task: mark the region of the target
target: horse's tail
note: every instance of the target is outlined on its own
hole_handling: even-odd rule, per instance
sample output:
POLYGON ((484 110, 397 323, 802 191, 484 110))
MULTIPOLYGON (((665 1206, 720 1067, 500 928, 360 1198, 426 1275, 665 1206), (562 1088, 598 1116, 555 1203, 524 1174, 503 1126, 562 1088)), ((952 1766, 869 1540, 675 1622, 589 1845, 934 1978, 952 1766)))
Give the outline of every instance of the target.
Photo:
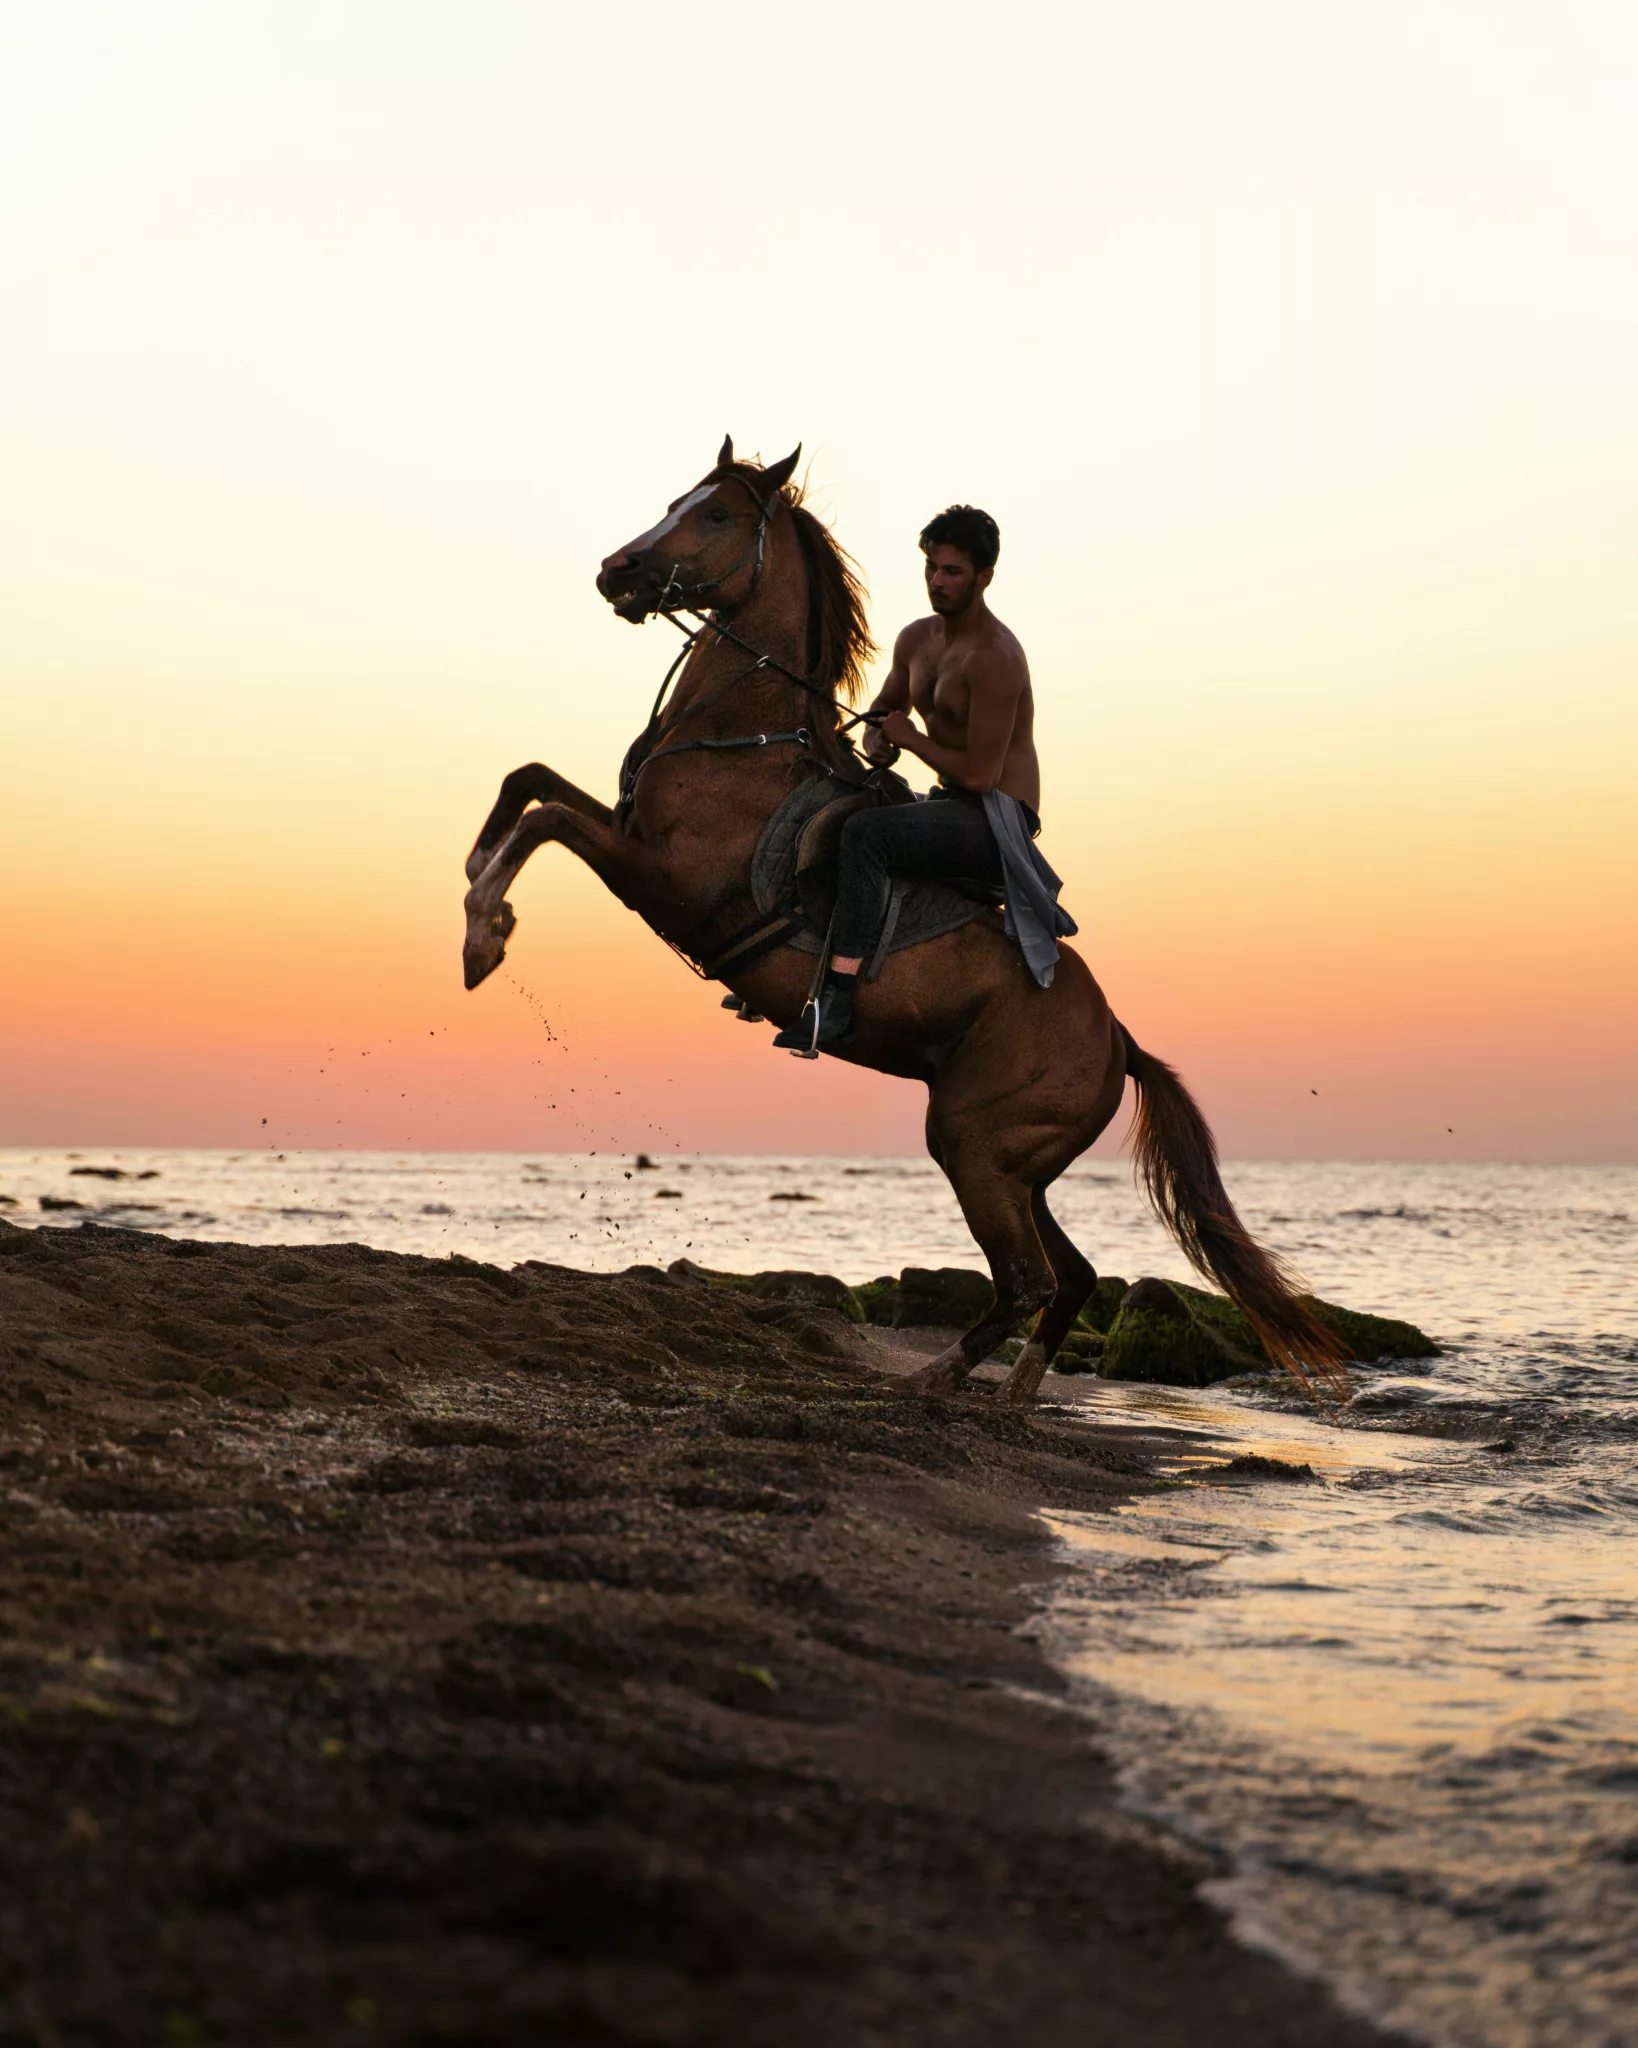
POLYGON ((1133 1141, 1136 1170, 1155 1209, 1193 1266, 1220 1287, 1251 1323, 1268 1354, 1312 1396, 1317 1379, 1336 1397, 1345 1396, 1347 1351, 1298 1296, 1296 1277, 1275 1257, 1256 1244, 1237 1215, 1221 1179, 1216 1143, 1201 1111, 1174 1069, 1141 1049, 1122 1024, 1128 1073, 1138 1092, 1133 1141))

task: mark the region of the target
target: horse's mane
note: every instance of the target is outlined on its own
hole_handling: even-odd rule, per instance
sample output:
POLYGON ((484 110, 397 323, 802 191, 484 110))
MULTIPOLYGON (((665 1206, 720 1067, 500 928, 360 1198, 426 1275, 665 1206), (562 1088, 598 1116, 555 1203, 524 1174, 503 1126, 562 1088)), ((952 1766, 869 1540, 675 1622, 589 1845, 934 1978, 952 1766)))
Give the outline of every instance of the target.
MULTIPOLYGON (((806 670, 810 681, 832 691, 841 702, 853 705, 863 684, 865 665, 876 650, 868 628, 865 605, 866 593, 856 564, 826 526, 807 506, 804 481, 785 485, 780 493, 792 516, 806 571, 809 595, 806 670)), ((761 466, 741 461, 733 466, 755 477, 761 466)))
POLYGON ((854 704, 864 681, 864 667, 875 650, 865 611, 866 593, 856 564, 805 502, 804 485, 787 486, 783 494, 791 511, 808 576, 810 597, 807 659, 810 678, 832 689, 843 702, 854 704))

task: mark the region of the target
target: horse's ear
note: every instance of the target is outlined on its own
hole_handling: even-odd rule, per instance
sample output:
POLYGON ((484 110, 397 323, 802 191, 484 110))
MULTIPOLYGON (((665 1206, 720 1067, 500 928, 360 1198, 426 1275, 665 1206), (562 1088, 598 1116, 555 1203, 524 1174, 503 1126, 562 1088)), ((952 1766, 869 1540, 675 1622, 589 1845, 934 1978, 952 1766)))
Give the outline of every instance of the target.
POLYGON ((731 465, 734 459, 733 445, 731 435, 725 435, 717 460, 717 467, 722 468, 731 465))
POLYGON ((799 443, 789 456, 765 469, 758 481, 765 486, 770 497, 788 482, 795 469, 801 453, 801 444, 799 443))

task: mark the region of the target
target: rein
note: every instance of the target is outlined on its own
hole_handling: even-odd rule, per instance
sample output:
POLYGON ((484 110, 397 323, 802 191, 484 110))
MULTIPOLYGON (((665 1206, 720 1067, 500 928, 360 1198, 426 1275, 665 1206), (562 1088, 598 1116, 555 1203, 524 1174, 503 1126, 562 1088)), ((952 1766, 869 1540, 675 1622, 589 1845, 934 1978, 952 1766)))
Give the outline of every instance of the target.
POLYGON ((686 741, 664 746, 653 745, 654 740, 722 697, 761 668, 781 666, 762 656, 692 705, 687 706, 667 725, 661 723, 661 709, 677 672, 693 650, 705 625, 690 633, 669 610, 661 614, 677 623, 685 635, 685 643, 665 673, 643 734, 635 741, 622 766, 616 816, 622 820, 629 813, 641 773, 655 761, 697 751, 728 751, 791 743, 810 750, 812 735, 805 725, 788 732, 751 734, 743 737, 686 741))
MULTIPOLYGON (((732 680, 743 680, 744 676, 764 668, 775 670, 808 694, 819 699, 840 713, 842 708, 832 691, 795 671, 774 657, 759 651, 716 618, 686 604, 659 607, 659 615, 666 618, 685 634, 687 643, 668 671, 655 707, 656 713, 675 672, 703 631, 708 629, 753 658, 752 668, 732 680), (691 633, 676 616, 679 610, 700 621, 699 626, 691 633)), ((837 731, 844 735, 860 724, 880 725, 888 714, 866 710, 838 720, 837 731)), ((700 702, 710 702, 719 694, 719 690, 700 702)))

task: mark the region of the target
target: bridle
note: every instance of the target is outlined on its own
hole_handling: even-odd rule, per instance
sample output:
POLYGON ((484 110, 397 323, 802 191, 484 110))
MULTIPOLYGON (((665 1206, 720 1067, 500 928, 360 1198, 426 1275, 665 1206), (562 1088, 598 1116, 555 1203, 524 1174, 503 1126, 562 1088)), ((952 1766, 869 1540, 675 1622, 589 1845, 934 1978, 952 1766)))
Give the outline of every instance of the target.
POLYGON ((714 577, 686 585, 678 584, 675 564, 655 604, 655 611, 684 633, 684 644, 666 671, 643 733, 629 751, 622 767, 617 819, 629 813, 639 776, 653 761, 693 751, 724 751, 783 744, 811 748, 812 734, 805 725, 782 733, 761 733, 735 738, 686 741, 665 747, 653 743, 760 671, 777 672, 807 694, 823 701, 837 716, 837 732, 845 738, 859 724, 879 725, 887 714, 867 711, 845 717, 833 691, 748 643, 712 612, 702 611, 695 599, 727 583, 749 563, 753 565, 750 585, 743 602, 749 602, 759 587, 765 563, 767 531, 780 495, 776 489, 765 501, 748 478, 730 470, 721 480, 743 484, 758 507, 758 522, 753 540, 735 563, 714 577), (694 703, 687 705, 667 724, 661 723, 661 710, 675 677, 706 631, 751 657, 749 665, 694 703), (685 614, 699 622, 691 631, 678 614, 685 614))
POLYGON ((686 601, 719 587, 730 580, 749 562, 753 563, 751 582, 745 601, 754 597, 759 587, 764 567, 767 532, 779 494, 777 489, 764 500, 749 478, 734 470, 730 470, 717 481, 738 483, 747 489, 758 509, 758 521, 752 542, 738 560, 716 577, 685 586, 677 583, 677 566, 673 564, 668 580, 657 601, 656 610, 669 614, 669 600, 674 596, 685 601, 680 608, 693 609, 686 601))

